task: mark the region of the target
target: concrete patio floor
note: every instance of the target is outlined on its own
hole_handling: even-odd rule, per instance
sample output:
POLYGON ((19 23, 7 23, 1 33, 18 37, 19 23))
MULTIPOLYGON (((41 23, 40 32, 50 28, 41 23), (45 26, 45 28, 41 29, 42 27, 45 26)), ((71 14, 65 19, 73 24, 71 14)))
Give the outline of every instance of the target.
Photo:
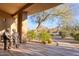
POLYGON ((22 44, 21 43, 20 48, 16 49, 12 48, 10 50, 4 51, 2 45, 1 43, 0 45, 0 56, 79 56, 79 49, 77 48, 64 46, 58 46, 48 45, 44 45, 39 43, 29 42, 30 43, 22 44))

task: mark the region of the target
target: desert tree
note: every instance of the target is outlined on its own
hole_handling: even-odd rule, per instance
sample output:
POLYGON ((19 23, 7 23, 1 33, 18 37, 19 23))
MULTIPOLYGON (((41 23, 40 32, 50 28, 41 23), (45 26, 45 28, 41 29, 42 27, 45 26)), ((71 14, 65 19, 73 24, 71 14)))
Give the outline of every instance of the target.
POLYGON ((48 19, 50 19, 54 20, 55 16, 57 18, 59 18, 60 22, 61 23, 59 23, 57 28, 58 28, 63 25, 64 26, 66 26, 67 25, 69 21, 73 19, 73 14, 69 6, 65 4, 62 4, 56 7, 52 8, 51 9, 40 12, 34 14, 30 17, 38 24, 37 26, 37 30, 39 28, 42 23, 48 19))

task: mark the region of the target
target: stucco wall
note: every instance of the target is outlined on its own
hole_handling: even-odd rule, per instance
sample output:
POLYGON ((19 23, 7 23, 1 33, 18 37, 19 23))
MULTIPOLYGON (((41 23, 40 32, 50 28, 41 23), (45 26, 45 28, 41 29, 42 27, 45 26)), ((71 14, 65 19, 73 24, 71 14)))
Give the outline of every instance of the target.
MULTIPOLYGON (((26 34, 28 29, 27 28, 27 21, 28 23, 27 19, 24 20, 23 18, 22 25, 22 39, 23 41, 27 40, 27 38, 26 34)), ((16 29, 17 32, 17 22, 18 24, 17 19, 18 21, 17 17, 16 17, 12 25, 11 26, 11 32, 12 34, 12 29, 16 29)), ((20 24, 20 23, 19 22, 19 24, 20 24)))
MULTIPOLYGON (((1 12, 0 13, 0 38, 1 40, 1 36, 5 28, 10 28, 11 29, 11 33, 12 33, 12 29, 16 29, 17 31, 17 17, 13 18, 9 15, 5 13, 1 12), (6 18, 6 22, 5 20, 6 18)), ((22 28, 22 39, 25 40, 26 40, 27 27, 27 20, 23 20, 25 19, 23 17, 22 28)))
POLYGON ((27 40, 27 35, 26 35, 28 30, 27 27, 27 19, 23 21, 22 24, 22 38, 24 41, 27 40))
POLYGON ((0 38, 1 40, 1 36, 5 28, 11 28, 11 24, 14 22, 13 18, 9 15, 1 11, 0 12, 0 38))

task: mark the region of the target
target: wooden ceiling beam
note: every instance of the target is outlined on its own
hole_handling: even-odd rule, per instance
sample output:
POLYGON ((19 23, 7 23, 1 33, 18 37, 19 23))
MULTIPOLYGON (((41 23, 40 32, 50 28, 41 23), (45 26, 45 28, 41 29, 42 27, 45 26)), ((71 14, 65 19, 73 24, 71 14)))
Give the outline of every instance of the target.
POLYGON ((22 12, 25 13, 29 15, 33 14, 33 13, 38 13, 38 12, 41 12, 48 9, 47 9, 54 8, 54 7, 57 7, 59 5, 63 4, 63 3, 50 3, 50 4, 49 3, 43 3, 43 4, 48 4, 48 5, 42 7, 42 5, 41 5, 42 3, 39 4, 37 4, 38 6, 33 6, 33 7, 26 9, 22 12), (39 7, 39 5, 41 6, 39 7), (40 8, 41 7, 41 8, 40 8))
POLYGON ((11 16, 13 16, 19 13, 20 12, 21 12, 25 9, 29 7, 35 3, 28 3, 26 4, 20 9, 11 16))
POLYGON ((1 12, 10 16, 12 15, 2 10, 0 10, 0 12, 1 12))

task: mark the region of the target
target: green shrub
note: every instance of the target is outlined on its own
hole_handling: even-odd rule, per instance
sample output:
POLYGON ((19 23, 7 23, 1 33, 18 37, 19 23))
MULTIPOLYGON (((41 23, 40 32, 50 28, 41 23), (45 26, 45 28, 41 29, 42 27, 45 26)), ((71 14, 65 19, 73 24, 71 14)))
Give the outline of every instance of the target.
POLYGON ((75 40, 79 41, 79 33, 76 33, 74 36, 75 40))
POLYGON ((59 32, 59 34, 63 39, 66 35, 66 32, 61 32, 63 31, 59 32))
POLYGON ((73 33, 70 33, 70 36, 74 37, 75 33, 71 32, 73 33))
POLYGON ((36 38, 36 32, 34 31, 28 31, 27 34, 27 38, 30 40, 32 40, 36 38))
POLYGON ((47 32, 40 32, 38 36, 39 38, 42 42, 42 43, 46 44, 46 42, 49 43, 51 43, 51 35, 47 32))
POLYGON ((79 32, 76 31, 69 34, 76 40, 79 41, 79 32))

